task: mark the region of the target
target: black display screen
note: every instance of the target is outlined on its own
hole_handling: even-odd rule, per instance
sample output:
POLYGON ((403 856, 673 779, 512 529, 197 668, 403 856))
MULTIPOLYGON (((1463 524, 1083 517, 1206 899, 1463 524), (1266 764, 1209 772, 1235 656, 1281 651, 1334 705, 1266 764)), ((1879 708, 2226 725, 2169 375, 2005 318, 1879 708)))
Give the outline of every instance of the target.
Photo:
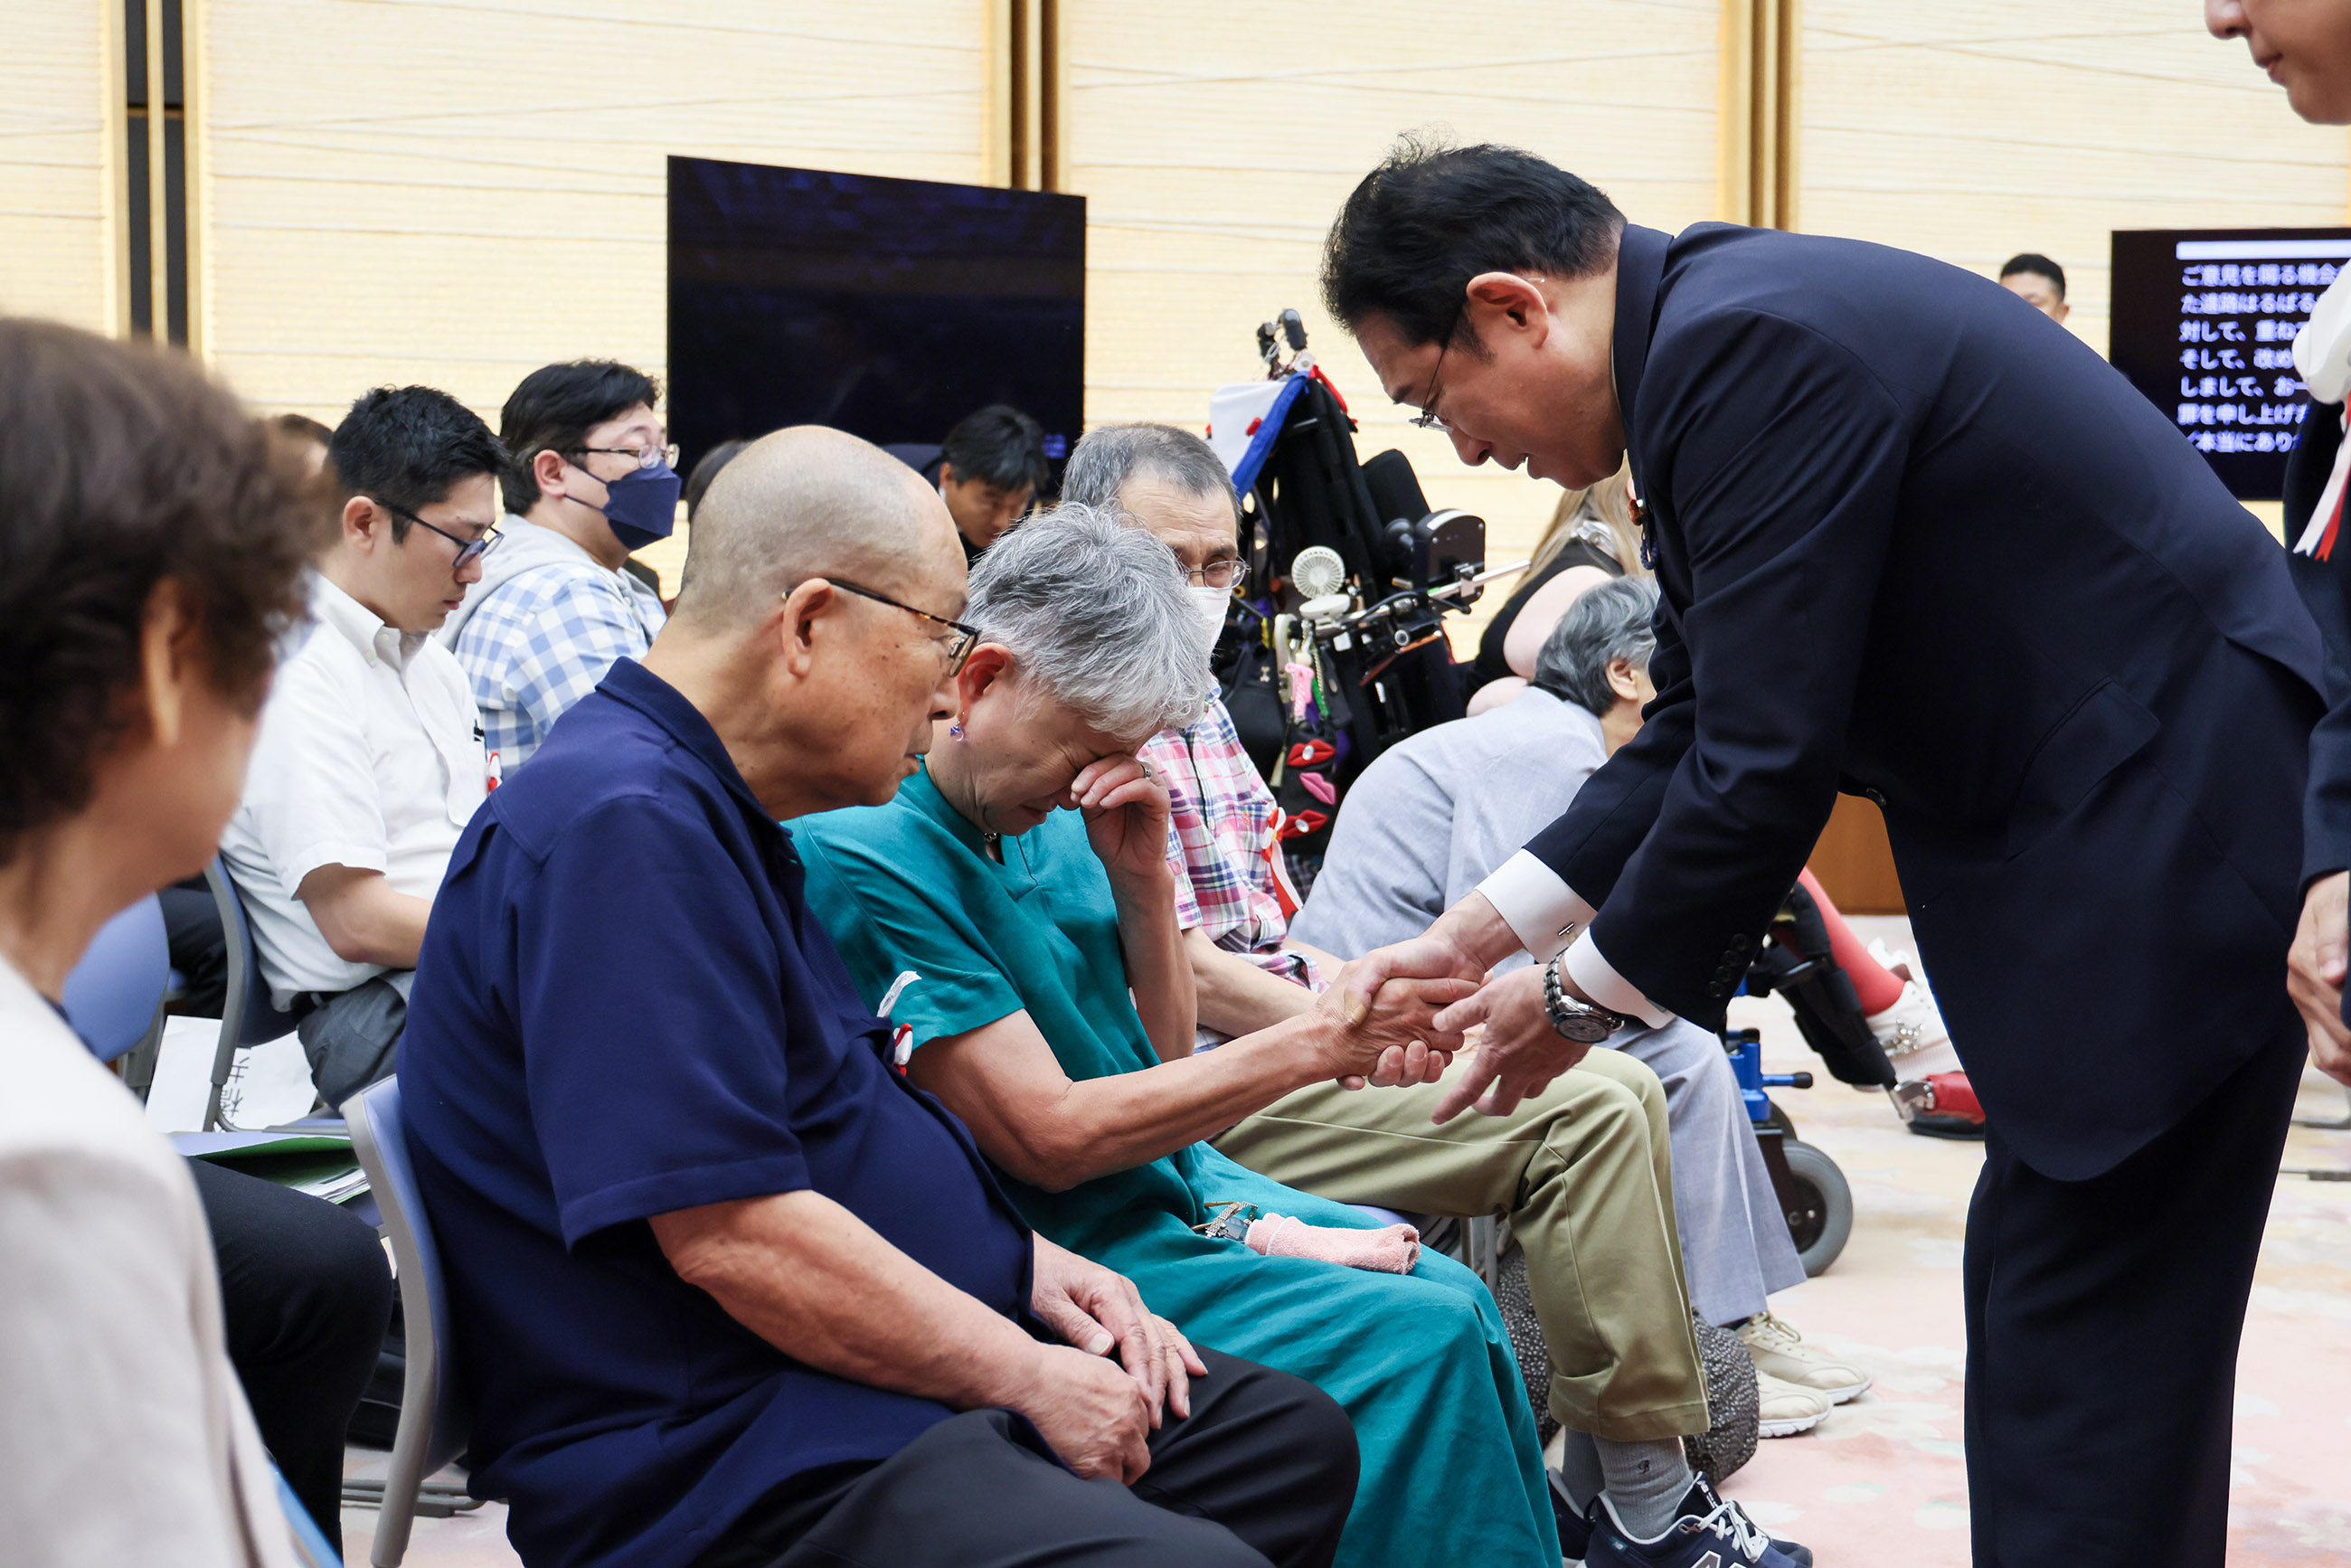
POLYGON ((2280 499, 2286 463, 2311 405, 2292 361, 2292 341, 2321 294, 2351 257, 2351 227, 2115 231, 2109 360, 2170 417, 2239 499, 2280 499))
POLYGON ((831 424, 883 445, 935 445, 960 418, 987 403, 1008 402, 1040 421, 1056 470, 1082 426, 1086 203, 1077 196, 671 156, 668 162, 669 425, 687 466, 716 443, 798 423, 831 424))

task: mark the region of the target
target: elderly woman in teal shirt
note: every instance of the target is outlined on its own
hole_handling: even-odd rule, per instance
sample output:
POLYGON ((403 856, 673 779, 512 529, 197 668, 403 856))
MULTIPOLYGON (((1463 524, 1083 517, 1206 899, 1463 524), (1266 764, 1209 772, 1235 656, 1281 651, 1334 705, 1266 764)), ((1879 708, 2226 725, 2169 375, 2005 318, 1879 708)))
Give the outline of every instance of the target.
POLYGON ((1342 1564, 1557 1564, 1562 1557, 1531 1411, 1499 1314, 1480 1281, 1452 1260, 1426 1252, 1409 1276, 1366 1271, 1307 1258, 1263 1256, 1202 1229, 1229 1202, 1335 1228, 1374 1226, 1362 1212, 1282 1186, 1223 1157, 1205 1139, 1298 1087, 1328 1079, 1408 1082, 1441 1071, 1447 1057, 1427 1021, 1460 983, 1388 990, 1360 1027, 1322 1009, 1194 1057, 1194 998, 1165 859, 1166 794, 1133 754, 1154 733, 1193 716, 1209 686, 1205 632, 1171 554, 1151 537, 1087 507, 1064 507, 1000 538, 974 570, 969 616, 981 638, 958 676, 956 713, 939 723, 927 763, 887 806, 831 812, 792 824, 809 871, 809 897, 870 998, 905 1029, 906 1071, 967 1123, 1029 1223, 1050 1239, 1131 1276, 1153 1309, 1197 1341, 1316 1382, 1349 1411, 1362 1448, 1361 1486, 1337 1558, 1342 1564))

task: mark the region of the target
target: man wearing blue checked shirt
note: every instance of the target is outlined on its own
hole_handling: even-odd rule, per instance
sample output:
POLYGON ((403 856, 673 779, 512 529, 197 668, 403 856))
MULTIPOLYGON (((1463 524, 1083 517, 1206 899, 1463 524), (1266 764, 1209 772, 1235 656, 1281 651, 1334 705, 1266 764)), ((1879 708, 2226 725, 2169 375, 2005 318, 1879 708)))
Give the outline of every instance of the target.
POLYGON ((623 569, 630 554, 671 533, 680 484, 656 406, 661 388, 651 377, 616 361, 585 361, 545 366, 522 381, 503 408, 501 429, 514 465, 504 477, 506 543, 440 634, 468 674, 496 772, 508 775, 534 753, 559 716, 595 687, 617 659, 643 657, 666 619, 657 592, 623 569))

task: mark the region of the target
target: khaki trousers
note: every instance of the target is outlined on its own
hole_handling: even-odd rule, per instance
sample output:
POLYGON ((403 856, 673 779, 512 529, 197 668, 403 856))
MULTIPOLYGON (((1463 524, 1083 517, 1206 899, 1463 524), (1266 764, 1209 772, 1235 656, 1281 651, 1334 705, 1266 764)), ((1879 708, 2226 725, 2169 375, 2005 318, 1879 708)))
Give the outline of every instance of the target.
POLYGON ((1690 1319, 1674 1214, 1666 1101, 1649 1068, 1613 1051, 1598 1050, 1506 1117, 1468 1113, 1441 1127, 1429 1120, 1441 1086, 1348 1092, 1328 1083, 1296 1091, 1212 1140, 1228 1157, 1286 1185, 1337 1201, 1449 1216, 1506 1216, 1527 1255, 1530 1289, 1552 1363, 1550 1410, 1566 1428, 1617 1440, 1653 1440, 1704 1432, 1708 1425, 1703 1373, 1690 1319))

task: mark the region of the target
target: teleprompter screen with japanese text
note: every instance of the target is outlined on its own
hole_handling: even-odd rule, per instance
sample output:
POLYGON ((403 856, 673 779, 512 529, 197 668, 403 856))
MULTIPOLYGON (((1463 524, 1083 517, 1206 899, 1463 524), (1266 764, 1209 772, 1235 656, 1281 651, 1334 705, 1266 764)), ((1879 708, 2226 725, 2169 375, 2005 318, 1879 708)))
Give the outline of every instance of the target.
POLYGON ((2113 234, 2110 361, 2169 416, 2240 499, 2275 499, 2281 497, 2286 459, 2312 411, 2292 361, 2292 342, 2323 291, 2351 261, 2351 227, 2116 231, 2113 234))

